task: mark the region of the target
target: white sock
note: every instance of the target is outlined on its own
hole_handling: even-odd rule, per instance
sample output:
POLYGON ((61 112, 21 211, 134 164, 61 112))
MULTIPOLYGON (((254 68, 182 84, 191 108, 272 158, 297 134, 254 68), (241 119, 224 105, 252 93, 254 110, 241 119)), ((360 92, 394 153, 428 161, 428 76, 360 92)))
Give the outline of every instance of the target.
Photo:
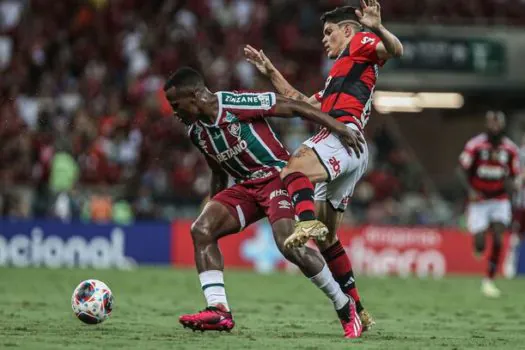
POLYGON ((229 306, 226 298, 226 294, 224 284, 223 272, 218 270, 209 270, 199 274, 200 283, 206 299, 208 306, 215 306, 219 304, 223 305, 229 311, 229 306))
POLYGON ((321 272, 314 276, 309 279, 328 296, 333 303, 336 310, 343 308, 349 300, 348 296, 343 293, 339 285, 335 280, 332 275, 326 263, 321 271, 321 272))

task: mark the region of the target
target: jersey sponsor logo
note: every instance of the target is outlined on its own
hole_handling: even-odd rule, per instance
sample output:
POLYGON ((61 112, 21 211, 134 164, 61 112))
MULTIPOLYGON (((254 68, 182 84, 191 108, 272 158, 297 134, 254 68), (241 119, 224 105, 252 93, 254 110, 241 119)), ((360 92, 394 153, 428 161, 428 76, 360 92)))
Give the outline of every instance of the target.
POLYGON ((331 166, 336 176, 340 174, 341 172, 341 163, 335 156, 329 159, 329 163, 331 166))
POLYGON ((279 203, 279 208, 282 209, 290 209, 291 207, 291 203, 287 200, 281 200, 279 203))
POLYGON ((361 40, 361 44, 365 45, 368 44, 373 43, 375 42, 375 38, 369 37, 370 36, 366 36, 361 40))
POLYGON ((283 189, 273 191, 270 195, 270 200, 271 200, 276 197, 281 196, 288 196, 288 192, 287 191, 283 189))
POLYGON ((260 102, 262 108, 269 109, 271 108, 271 98, 269 94, 260 94, 256 96, 260 102))
POLYGON ((271 106, 271 94, 230 94, 226 93, 222 96, 224 96, 223 103, 227 105, 261 107, 264 109, 269 109, 271 106))
POLYGON ((236 145, 229 149, 218 154, 217 155, 216 157, 219 162, 223 162, 228 160, 236 156, 248 148, 248 143, 244 140, 242 140, 236 145))
POLYGON ((265 171, 261 169, 256 171, 250 175, 250 179, 263 179, 269 177, 274 174, 270 171, 265 171))
POLYGON ((505 150, 501 150, 498 152, 494 152, 493 157, 498 161, 502 164, 507 164, 509 160, 509 155, 505 150))
POLYGON ((491 179, 495 180, 503 178, 506 174, 506 172, 504 168, 500 166, 484 165, 482 165, 477 168, 477 176, 483 179, 491 179))

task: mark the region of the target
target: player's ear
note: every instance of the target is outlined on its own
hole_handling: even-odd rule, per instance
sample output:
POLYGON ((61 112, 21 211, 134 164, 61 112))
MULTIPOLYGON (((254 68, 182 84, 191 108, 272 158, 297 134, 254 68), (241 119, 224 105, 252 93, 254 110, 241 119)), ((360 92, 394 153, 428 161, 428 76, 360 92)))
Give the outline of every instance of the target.
POLYGON ((343 28, 344 34, 346 38, 353 36, 355 33, 354 28, 353 26, 349 24, 345 24, 343 28))

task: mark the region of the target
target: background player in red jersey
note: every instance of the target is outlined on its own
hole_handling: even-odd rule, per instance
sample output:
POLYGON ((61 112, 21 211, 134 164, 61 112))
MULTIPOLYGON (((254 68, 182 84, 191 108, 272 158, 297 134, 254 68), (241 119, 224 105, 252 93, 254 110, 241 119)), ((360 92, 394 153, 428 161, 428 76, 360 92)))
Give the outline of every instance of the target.
POLYGON ((464 186, 468 192, 469 202, 467 212, 467 227, 474 237, 474 248, 476 255, 484 253, 487 232, 492 232, 493 242, 492 251, 490 255, 486 279, 482 280, 481 292, 488 297, 499 297, 501 293, 493 281, 499 263, 502 246, 502 236, 511 223, 512 219, 512 212, 509 194, 515 188, 514 179, 520 173, 520 164, 518 148, 510 139, 504 136, 505 116, 502 112, 489 111, 486 115, 487 131, 469 140, 460 156, 460 175, 464 186))
POLYGON ((291 117, 299 115, 325 126, 337 133, 351 146, 355 146, 358 142, 344 125, 306 104, 278 96, 274 93, 239 93, 223 92, 211 93, 206 87, 200 74, 190 68, 182 68, 169 79, 164 88, 167 98, 179 119, 188 126, 190 139, 205 157, 213 171, 211 187, 211 200, 193 224, 191 230, 195 253, 195 260, 201 283, 208 305, 206 309, 198 313, 180 316, 180 321, 184 326, 197 330, 231 330, 235 325, 227 302, 223 276, 223 258, 218 246, 218 240, 222 237, 236 232, 266 216, 271 223, 277 247, 287 259, 298 266, 305 275, 332 300, 347 338, 355 338, 361 336, 362 326, 354 301, 343 293, 319 253, 309 248, 293 249, 284 246, 284 240, 293 232, 294 216, 290 198, 278 174, 290 156, 264 118, 276 116, 291 117), (228 174, 236 180, 235 186, 227 188, 228 174))
POLYGON ((519 154, 521 169, 520 174, 516 178, 516 187, 518 188, 517 192, 513 201, 513 229, 514 233, 521 237, 523 239, 525 235, 525 180, 525 135, 522 135, 521 142, 519 149, 519 154))
MULTIPOLYGON (((260 72, 269 77, 278 92, 296 100, 306 101, 344 123, 352 130, 361 134, 368 120, 379 67, 383 65, 388 58, 402 56, 403 48, 399 40, 382 25, 380 7, 376 0, 362 1, 360 9, 347 6, 325 13, 321 18, 324 24, 322 42, 329 58, 336 60, 325 83, 325 89, 308 98, 291 86, 265 55, 263 51, 258 51, 247 45, 245 51, 246 58, 257 67, 260 72), (372 32, 361 32, 363 26, 372 32)), ((365 142, 362 153, 345 153, 337 137, 324 128, 316 135, 305 142, 292 157, 287 167, 282 171, 281 176, 292 198, 300 222, 294 233, 285 243, 298 247, 312 237, 317 238, 312 232, 309 220, 314 219, 314 208, 318 219, 328 227, 328 237, 323 241, 316 239, 317 243, 331 270, 343 289, 355 299, 365 330, 375 323, 363 307, 360 301, 350 260, 336 234, 349 198, 352 194, 357 182, 365 172, 368 161, 368 150, 365 142), (316 183, 315 192, 312 183, 316 183)))

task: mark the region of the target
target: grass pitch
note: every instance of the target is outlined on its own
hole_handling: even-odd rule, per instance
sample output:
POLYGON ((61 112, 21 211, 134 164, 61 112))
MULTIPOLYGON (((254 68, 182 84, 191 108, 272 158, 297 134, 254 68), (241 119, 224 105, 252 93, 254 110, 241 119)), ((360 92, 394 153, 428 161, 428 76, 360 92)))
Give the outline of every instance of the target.
POLYGON ((380 279, 358 278, 358 283, 365 306, 372 312, 377 321, 377 326, 358 340, 346 340, 342 338, 342 330, 330 303, 310 282, 301 276, 284 274, 258 275, 249 272, 227 271, 225 279, 229 300, 234 312, 237 327, 230 333, 195 333, 181 327, 177 320, 178 314, 197 311, 205 306, 196 273, 192 270, 177 270, 165 268, 143 268, 133 271, 117 271, 22 269, 0 268, 0 349, 266 349, 345 349, 349 348, 370 349, 525 349, 525 280, 498 281, 504 295, 500 300, 488 300, 479 295, 479 278, 450 278, 438 281, 390 278, 380 279), (91 326, 83 324, 72 315, 70 300, 73 289, 82 280, 89 278, 100 279, 109 285, 115 295, 115 308, 112 318, 101 325, 91 326))

